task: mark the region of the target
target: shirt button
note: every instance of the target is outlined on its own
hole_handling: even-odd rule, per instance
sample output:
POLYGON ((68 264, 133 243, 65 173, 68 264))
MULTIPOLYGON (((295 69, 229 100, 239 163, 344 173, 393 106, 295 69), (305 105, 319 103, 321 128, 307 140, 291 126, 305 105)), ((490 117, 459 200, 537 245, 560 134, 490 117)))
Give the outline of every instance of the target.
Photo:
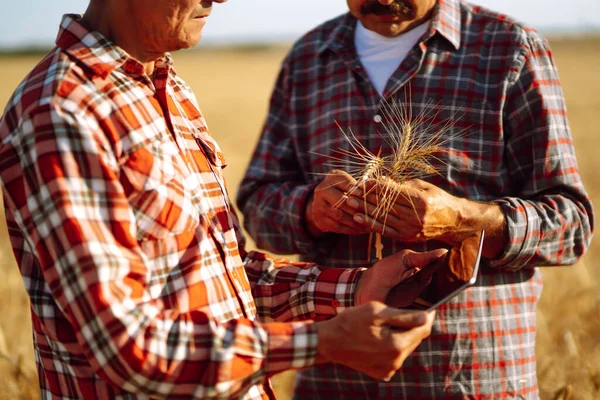
POLYGON ((332 300, 331 305, 335 308, 339 307, 340 304, 338 300, 332 300))
POLYGON ((380 123, 382 122, 382 118, 381 115, 377 114, 373 117, 373 121, 376 123, 380 123))

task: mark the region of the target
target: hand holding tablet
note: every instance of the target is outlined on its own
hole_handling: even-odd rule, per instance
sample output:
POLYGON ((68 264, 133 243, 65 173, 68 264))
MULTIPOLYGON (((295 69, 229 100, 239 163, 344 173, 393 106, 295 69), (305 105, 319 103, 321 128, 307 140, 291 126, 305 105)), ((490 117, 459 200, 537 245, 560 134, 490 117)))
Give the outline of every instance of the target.
POLYGON ((477 279, 484 238, 484 230, 479 235, 471 237, 462 242, 460 247, 451 249, 447 255, 446 260, 446 265, 448 269, 442 268, 436 273, 434 286, 429 291, 425 291, 424 296, 434 301, 425 310, 430 311, 436 309, 441 305, 453 298, 465 289, 474 285, 477 279))
POLYGON ((477 278, 483 245, 484 231, 481 232, 466 239, 458 246, 450 249, 446 256, 435 263, 429 265, 408 279, 396 286, 388 295, 386 303, 393 307, 426 310, 434 310, 451 299, 467 288, 475 284, 477 278))

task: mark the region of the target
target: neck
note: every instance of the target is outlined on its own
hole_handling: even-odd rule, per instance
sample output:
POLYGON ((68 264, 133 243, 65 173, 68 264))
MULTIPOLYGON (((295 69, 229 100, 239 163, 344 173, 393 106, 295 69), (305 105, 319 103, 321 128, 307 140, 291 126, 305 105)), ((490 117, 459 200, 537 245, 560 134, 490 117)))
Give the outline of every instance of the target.
POLYGON ((111 2, 103 2, 99 5, 97 1, 90 1, 89 5, 80 22, 90 30, 96 31, 100 33, 115 45, 121 48, 134 58, 143 64, 147 75, 151 76, 154 69, 154 62, 163 55, 148 50, 144 48, 143 43, 137 36, 135 31, 131 29, 133 25, 131 21, 121 21, 117 15, 129 15, 122 10, 118 13, 115 12, 111 2))

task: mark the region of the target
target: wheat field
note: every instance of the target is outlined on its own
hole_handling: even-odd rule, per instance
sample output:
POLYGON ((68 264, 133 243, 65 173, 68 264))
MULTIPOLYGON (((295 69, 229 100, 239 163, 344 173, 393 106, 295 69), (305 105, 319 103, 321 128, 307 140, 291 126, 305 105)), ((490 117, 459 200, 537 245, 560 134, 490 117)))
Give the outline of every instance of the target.
MULTIPOLYGON (((537 349, 541 399, 598 399, 600 394, 600 242, 597 238, 580 263, 573 267, 547 268, 543 270, 545 286, 538 312, 538 334, 537 349)), ((221 145, 229 164, 225 171, 231 194, 235 193, 266 115, 269 95, 281 61, 288 46, 257 47, 203 48, 174 54, 177 71, 194 89, 213 135, 221 145)), ((600 77, 597 73, 600 63, 600 37, 550 39, 563 84, 580 168, 584 183, 595 204, 600 204, 600 181, 593 176, 600 170, 600 158, 597 154, 600 143, 600 126, 598 122, 600 107, 600 77)), ((3 213, 0 213, 0 399, 34 399, 39 397, 35 372, 28 301, 8 243, 3 213)), ((5 105, 12 91, 39 59, 40 55, 5 56, 0 56, 0 104, 5 105)), ((287 373, 274 377, 275 388, 280 399, 288 399, 294 374, 287 373)))

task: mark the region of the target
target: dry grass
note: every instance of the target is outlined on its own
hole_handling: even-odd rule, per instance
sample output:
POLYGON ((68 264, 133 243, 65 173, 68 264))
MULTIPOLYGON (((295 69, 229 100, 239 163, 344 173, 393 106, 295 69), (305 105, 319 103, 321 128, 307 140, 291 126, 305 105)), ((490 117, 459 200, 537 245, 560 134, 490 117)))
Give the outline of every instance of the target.
MULTIPOLYGON (((588 253, 577 266, 569 268, 549 268, 544 270, 545 286, 538 314, 538 372, 542 399, 600 399, 600 243, 596 238, 588 253)), ((214 51, 184 52, 176 55, 177 71, 194 89, 213 134, 221 145, 229 163, 226 173, 231 193, 235 191, 241 179, 265 116, 269 94, 280 63, 284 55, 285 47, 252 51, 214 51), (230 113, 235 110, 235 119, 230 113)), ((597 112, 600 108, 600 78, 597 74, 600 58, 597 49, 600 39, 592 39, 578 41, 551 41, 559 68, 567 100, 580 168, 585 185, 596 204, 600 204, 600 186, 594 176, 600 168, 600 158, 596 155, 600 142, 600 126, 597 122, 597 112)), ((27 299, 7 241, 2 213, 0 213, 0 294, 0 326, 4 339, 0 339, 0 350, 4 356, 0 356, 0 399, 36 398, 31 339, 31 330, 27 299)), ((0 62, 0 104, 4 105, 18 83, 39 57, 28 56, 16 58, 3 57, 0 62)), ((273 380, 280 399, 288 399, 294 374, 282 374, 273 380)))

